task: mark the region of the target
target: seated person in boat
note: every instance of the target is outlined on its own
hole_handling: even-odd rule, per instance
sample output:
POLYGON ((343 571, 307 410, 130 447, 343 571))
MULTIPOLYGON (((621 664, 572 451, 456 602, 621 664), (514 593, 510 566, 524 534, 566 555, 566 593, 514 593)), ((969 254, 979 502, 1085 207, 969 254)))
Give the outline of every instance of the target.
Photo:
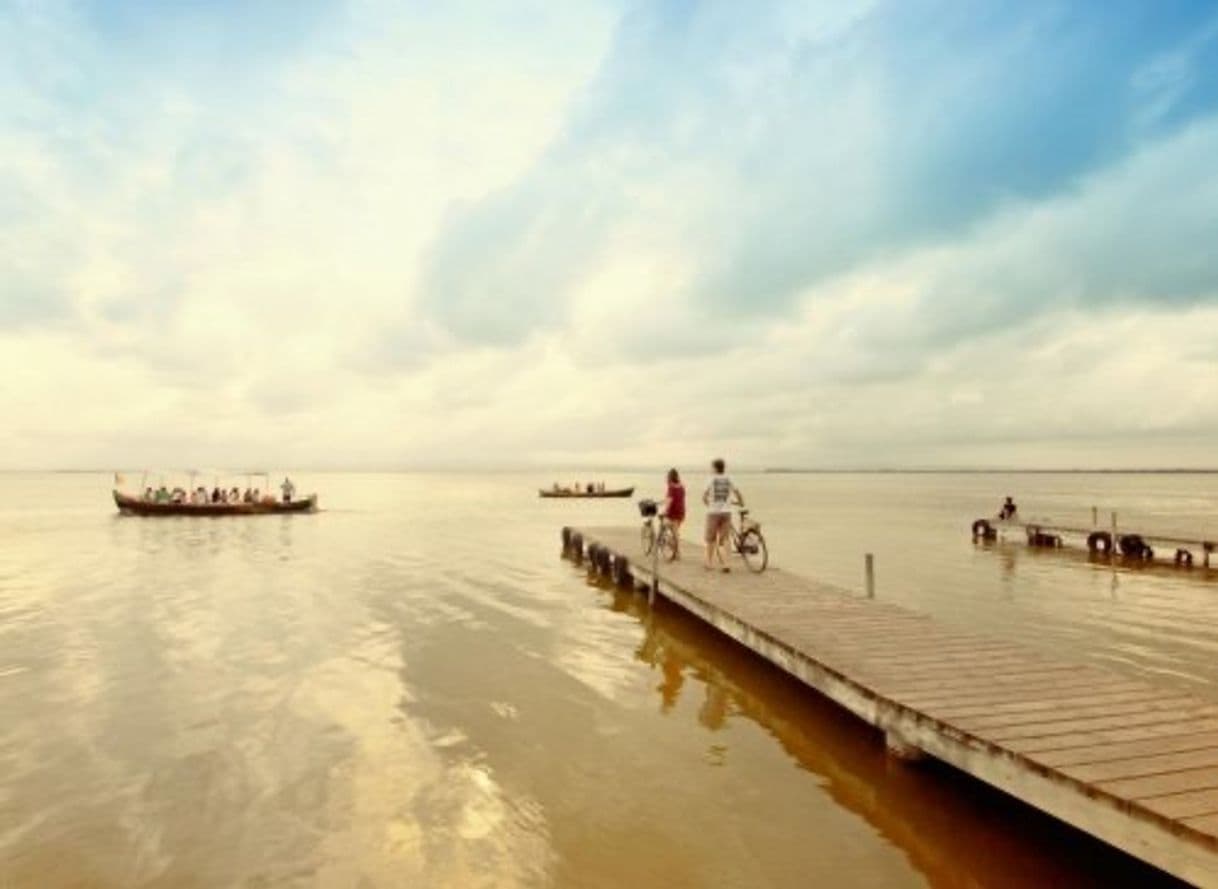
POLYGON ((157 502, 166 503, 170 501, 170 492, 163 484, 157 490, 155 498, 157 502))
POLYGON ((213 488, 211 495, 211 503, 216 504, 222 502, 222 493, 217 485, 216 487, 213 488))
POLYGON ((147 487, 143 495, 143 499, 150 502, 155 500, 155 493, 151 487, 147 487))

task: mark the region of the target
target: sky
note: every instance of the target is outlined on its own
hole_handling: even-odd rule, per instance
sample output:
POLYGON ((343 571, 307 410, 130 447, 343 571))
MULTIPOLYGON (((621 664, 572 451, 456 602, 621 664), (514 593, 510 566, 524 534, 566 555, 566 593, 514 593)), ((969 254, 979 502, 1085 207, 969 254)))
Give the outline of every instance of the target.
POLYGON ((1218 467, 1218 3, 1174 0, 1100 3, 903 0, 868 2, 390 2, 386 0, 0 0, 0 469, 179 467, 414 468, 703 465, 713 455, 749 467, 1218 467))

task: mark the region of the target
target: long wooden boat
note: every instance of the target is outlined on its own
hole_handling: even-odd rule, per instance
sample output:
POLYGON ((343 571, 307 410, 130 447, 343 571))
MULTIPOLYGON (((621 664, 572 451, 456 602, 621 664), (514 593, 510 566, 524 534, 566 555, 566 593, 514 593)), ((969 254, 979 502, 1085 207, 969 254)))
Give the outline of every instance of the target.
POLYGON ((114 489, 113 496, 119 512, 126 515, 157 516, 217 516, 250 515, 311 512, 316 510, 318 499, 315 493, 307 498, 289 501, 265 500, 260 502, 208 503, 197 504, 150 501, 126 495, 114 489))
POLYGON ((574 499, 628 498, 633 495, 635 487, 587 492, 575 492, 565 489, 555 490, 539 489, 539 496, 543 498, 574 499))

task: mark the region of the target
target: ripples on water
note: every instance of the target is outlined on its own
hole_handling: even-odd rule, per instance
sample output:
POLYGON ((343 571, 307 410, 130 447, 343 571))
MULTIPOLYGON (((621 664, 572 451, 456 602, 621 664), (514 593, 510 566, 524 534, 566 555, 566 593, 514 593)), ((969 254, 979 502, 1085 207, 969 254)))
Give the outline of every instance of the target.
MULTIPOLYGON (((301 490, 318 488, 327 511, 312 516, 155 520, 118 517, 108 504, 108 477, 0 475, 0 887, 423 886, 654 886, 1151 885, 1158 876, 939 767, 911 769, 889 763, 871 732, 681 615, 594 586, 556 553, 562 523, 638 523, 631 502, 539 502, 533 491, 552 479, 515 475, 330 475, 299 479, 301 490)), ((1011 492, 1028 512, 1090 520, 1090 505, 1122 510, 1123 520, 1202 526, 1218 514, 1214 477, 1058 476, 740 476, 778 565, 858 589, 864 550, 877 553, 878 595, 958 623, 1214 695, 1218 584, 1196 571, 1110 569, 1074 552, 1035 553, 1013 543, 977 548, 968 539, 969 523, 1011 492)), ((605 478, 658 489, 657 478, 605 478)))

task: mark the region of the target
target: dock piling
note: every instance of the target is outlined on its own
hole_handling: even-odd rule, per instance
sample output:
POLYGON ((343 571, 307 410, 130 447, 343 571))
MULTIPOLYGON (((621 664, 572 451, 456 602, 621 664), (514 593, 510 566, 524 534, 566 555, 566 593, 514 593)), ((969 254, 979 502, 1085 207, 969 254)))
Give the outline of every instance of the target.
POLYGON ((876 598, 875 597, 874 557, 872 553, 865 553, 865 585, 867 598, 872 599, 876 598))

